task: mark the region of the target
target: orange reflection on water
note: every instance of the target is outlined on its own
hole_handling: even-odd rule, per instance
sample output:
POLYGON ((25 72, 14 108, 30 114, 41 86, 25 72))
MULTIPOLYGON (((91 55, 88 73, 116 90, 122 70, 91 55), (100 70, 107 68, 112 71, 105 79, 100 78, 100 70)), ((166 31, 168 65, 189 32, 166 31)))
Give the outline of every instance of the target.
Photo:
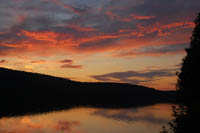
POLYGON ((152 133, 159 132, 162 126, 166 126, 170 119, 172 119, 172 115, 171 106, 173 105, 167 104, 159 104, 145 107, 124 109, 114 109, 92 108, 81 107, 79 108, 75 108, 68 110, 47 113, 43 114, 22 116, 20 117, 0 118, 0 133, 33 133, 37 132, 48 133, 106 133, 110 132, 121 133, 131 133, 135 132, 140 133, 147 133, 145 132, 152 133))

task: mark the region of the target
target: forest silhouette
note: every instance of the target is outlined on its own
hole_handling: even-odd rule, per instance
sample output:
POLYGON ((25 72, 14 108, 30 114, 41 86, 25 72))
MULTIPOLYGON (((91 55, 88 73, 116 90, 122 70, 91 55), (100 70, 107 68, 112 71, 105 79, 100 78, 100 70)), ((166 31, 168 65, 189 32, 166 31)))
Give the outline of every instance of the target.
POLYGON ((22 115, 28 113, 37 113, 55 110, 67 109, 76 106, 88 106, 109 108, 130 107, 149 105, 151 104, 169 102, 174 102, 175 96, 176 95, 175 91, 161 91, 146 87, 142 86, 128 84, 118 83, 98 83, 80 82, 72 81, 68 79, 55 77, 41 74, 20 71, 3 68, 0 68, 0 79, 1 83, 0 88, 1 88, 0 99, 0 103, 1 107, 0 114, 1 116, 22 115))
POLYGON ((190 47, 185 49, 186 53, 185 59, 184 57, 182 61, 182 66, 180 72, 178 73, 177 90, 177 96, 176 98, 179 104, 179 106, 177 107, 173 106, 173 113, 174 119, 169 122, 170 128, 170 129, 165 128, 167 127, 163 127, 163 131, 160 132, 165 133, 171 132, 174 133, 189 133, 198 132, 199 130, 198 123, 200 114, 199 103, 200 99, 199 92, 199 86, 200 66, 200 12, 194 22, 195 23, 195 27, 192 34, 190 45, 190 47))

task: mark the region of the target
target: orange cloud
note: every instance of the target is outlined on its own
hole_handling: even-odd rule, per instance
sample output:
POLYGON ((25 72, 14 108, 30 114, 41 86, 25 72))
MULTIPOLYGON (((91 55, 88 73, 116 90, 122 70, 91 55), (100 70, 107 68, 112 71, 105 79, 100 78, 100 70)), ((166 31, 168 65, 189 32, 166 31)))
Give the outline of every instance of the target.
MULTIPOLYGON (((22 29, 21 34, 22 34, 28 37, 32 38, 36 40, 42 40, 50 42, 56 43, 56 39, 60 34, 61 36, 61 34, 53 32, 48 31, 40 32, 31 32, 23 30, 22 29)), ((65 35, 66 37, 66 34, 65 35)))
MULTIPOLYGON (((91 52, 93 51, 82 51, 81 48, 81 47, 84 49, 82 46, 89 44, 94 44, 101 41, 111 39, 121 38, 121 35, 115 34, 106 35, 102 34, 98 35, 93 35, 92 37, 88 37, 82 38, 81 37, 77 39, 72 35, 65 33, 47 32, 32 32, 23 30, 21 33, 22 34, 33 39, 35 40, 31 40, 30 38, 30 43, 29 40, 25 40, 21 45, 17 45, 17 48, 18 47, 23 47, 22 45, 23 43, 27 45, 24 46, 24 48, 31 50, 30 51, 38 49, 42 49, 48 47, 48 50, 46 51, 54 51, 50 49, 57 48, 57 52, 59 49, 64 51, 64 49, 73 52, 77 52, 75 51, 83 52, 88 53, 86 52, 91 52), (42 43, 43 45, 40 44, 42 43)), ((15 47, 16 45, 12 45, 10 44, 5 46, 11 46, 15 47)), ((95 48, 95 46, 91 45, 92 48, 95 48)), ((95 52, 97 50, 93 49, 94 51, 92 52, 95 52)), ((88 49, 89 50, 89 46, 88 49)), ((104 47, 103 49, 105 49, 104 47)))
POLYGON ((36 64, 43 64, 47 61, 43 60, 33 60, 35 61, 31 61, 31 63, 36 64))
MULTIPOLYGON (((150 25, 136 24, 135 28, 130 27, 125 29, 126 28, 121 28, 117 31, 112 33, 104 33, 94 28, 89 27, 85 27, 75 24, 69 24, 64 28, 70 28, 76 30, 71 33, 66 31, 67 32, 45 31, 36 31, 20 30, 14 34, 18 37, 15 37, 12 42, 12 38, 1 42, 0 47, 0 54, 5 56, 15 56, 21 53, 23 54, 48 56, 50 55, 68 53, 83 53, 87 54, 105 52, 110 52, 117 51, 144 46, 169 44, 182 43, 186 42, 188 39, 188 37, 182 37, 185 34, 175 33, 179 30, 190 29, 195 25, 191 22, 175 22, 167 24, 162 24, 158 22, 150 25), (154 41, 160 37, 164 37, 159 39, 161 41, 154 41), (180 34, 181 36, 179 39, 177 34, 180 34), (78 34, 82 32, 84 36, 78 34), (169 42, 173 40, 177 40, 174 42, 169 42), (181 40, 183 42, 177 42, 181 40), (170 35, 172 37, 169 39, 170 35)), ((1 36, 15 36, 10 33, 1 32, 1 36)), ((81 68, 81 66, 76 66, 66 65, 62 67, 72 67, 81 68)), ((188 31, 186 34, 189 35, 188 31)))
MULTIPOLYGON (((46 43, 52 46, 67 46, 77 46, 82 43, 85 43, 94 41, 98 41, 106 39, 114 39, 120 37, 120 35, 115 34, 117 35, 112 34, 106 35, 102 34, 98 35, 93 35, 92 37, 88 37, 82 38, 81 37, 77 40, 74 36, 67 33, 58 33, 49 31, 39 32, 32 32, 23 30, 22 32, 21 30, 21 34, 31 38, 34 40, 31 40, 30 44, 33 43, 39 43, 37 42, 38 41, 45 41, 43 42, 43 46, 46 43), (38 40, 36 41, 33 41, 35 40, 36 40, 38 40)), ((94 29, 86 28, 80 28, 79 26, 79 28, 80 30, 85 31, 91 31, 94 29)), ((74 27, 78 28, 78 27, 74 26, 70 26, 73 27, 74 27)), ((10 43, 9 46, 11 46, 11 45, 10 43)), ((14 45, 12 45, 12 46, 16 46, 14 45)))
POLYGON ((80 126, 80 122, 76 121, 57 121, 49 119, 48 120, 38 119, 35 117, 38 120, 34 121, 33 119, 35 119, 31 116, 24 116, 20 118, 12 118, 12 122, 10 124, 9 120, 10 122, 9 118, 4 118, 0 120, 0 133, 29 133, 34 132, 41 131, 41 130, 46 132, 60 132, 58 131, 65 132, 76 132, 76 129, 73 128, 76 127, 80 126))
POLYGON ((132 19, 141 20, 145 20, 155 18, 155 16, 140 16, 135 14, 131 14, 127 17, 128 16, 123 17, 125 16, 121 16, 116 14, 111 11, 106 11, 105 14, 110 18, 113 20, 116 19, 120 21, 126 22, 130 22, 134 20, 132 19))
POLYGON ((143 20, 155 18, 155 16, 141 16, 134 14, 129 15, 135 19, 139 20, 143 20))
POLYGON ((175 22, 168 24, 164 24, 156 23, 152 25, 147 26, 143 26, 140 24, 138 24, 136 25, 138 29, 138 31, 144 34, 149 34, 154 32, 158 32, 158 36, 163 36, 171 34, 175 28, 179 28, 183 29, 188 28, 192 28, 194 27, 194 23, 190 22, 175 22), (172 29, 172 31, 165 32, 164 30, 170 30, 168 29, 172 29))

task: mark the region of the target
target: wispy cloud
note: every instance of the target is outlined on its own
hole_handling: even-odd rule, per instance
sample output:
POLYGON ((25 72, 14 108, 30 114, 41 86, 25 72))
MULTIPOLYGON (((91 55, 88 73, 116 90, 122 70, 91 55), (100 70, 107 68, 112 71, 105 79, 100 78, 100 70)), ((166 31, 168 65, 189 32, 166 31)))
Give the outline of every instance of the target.
POLYGON ((122 82, 134 84, 138 84, 146 82, 150 82, 158 79, 164 77, 172 77, 176 75, 176 69, 159 69, 157 70, 150 70, 138 71, 134 71, 116 72, 110 73, 99 75, 92 75, 91 77, 99 81, 110 82, 122 82))
POLYGON ((156 56, 167 55, 172 54, 183 53, 186 47, 187 48, 189 45, 189 43, 184 43, 186 44, 182 44, 166 45, 150 46, 146 46, 140 47, 137 49, 123 50, 119 52, 114 54, 114 56, 121 57, 135 57, 139 55, 144 56, 156 56))
POLYGON ((63 63, 73 63, 73 60, 69 59, 66 59, 59 62, 63 63))
POLYGON ((47 61, 43 60, 34 60, 32 61, 31 62, 31 63, 36 64, 43 64, 47 61))
POLYGON ((80 69, 84 67, 81 65, 75 65, 73 60, 69 59, 64 59, 66 60, 62 60, 59 62, 64 64, 59 67, 62 68, 71 68, 80 69))
POLYGON ((94 115, 95 115, 107 118, 108 119, 113 119, 119 121, 121 121, 129 123, 133 122, 132 123, 140 121, 147 123, 150 123, 162 125, 168 123, 169 120, 165 118, 155 116, 153 112, 149 111, 145 110, 147 111, 141 113, 140 110, 136 109, 123 109, 111 111, 102 109, 99 110, 91 114, 94 115))
POLYGON ((84 66, 80 65, 77 65, 69 64, 65 64, 60 66, 62 68, 71 68, 80 69, 84 66))

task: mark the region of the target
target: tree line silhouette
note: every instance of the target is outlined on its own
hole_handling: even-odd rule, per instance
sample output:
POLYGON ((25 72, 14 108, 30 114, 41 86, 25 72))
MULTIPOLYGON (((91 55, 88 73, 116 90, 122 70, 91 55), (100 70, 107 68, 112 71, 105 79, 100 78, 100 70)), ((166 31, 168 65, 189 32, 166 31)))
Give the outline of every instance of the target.
POLYGON ((174 119, 169 123, 170 127, 170 129, 165 129, 167 128, 163 127, 163 131, 160 132, 165 133, 171 132, 176 133, 189 133, 198 132, 199 130, 198 124, 200 116, 199 101, 200 101, 199 90, 200 86, 199 88, 200 64, 200 12, 194 22, 195 23, 195 27, 192 34, 190 45, 190 47, 185 49, 186 53, 185 59, 184 57, 182 61, 182 66, 180 72, 178 73, 177 90, 177 98, 176 98, 179 103, 179 107, 173 107, 173 113, 174 119))

